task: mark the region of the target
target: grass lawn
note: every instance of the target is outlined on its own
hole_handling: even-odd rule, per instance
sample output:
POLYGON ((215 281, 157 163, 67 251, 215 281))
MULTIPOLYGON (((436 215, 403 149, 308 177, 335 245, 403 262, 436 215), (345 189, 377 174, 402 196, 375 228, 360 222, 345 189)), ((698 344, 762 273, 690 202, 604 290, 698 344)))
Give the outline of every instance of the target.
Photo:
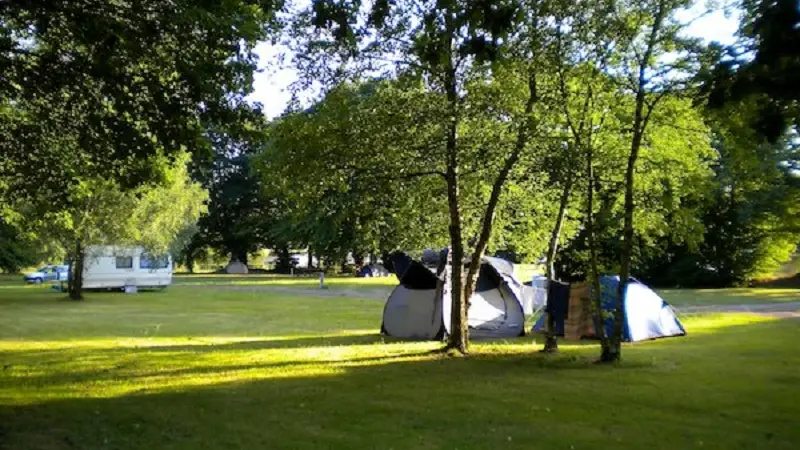
POLYGON ((683 322, 691 336, 625 346, 623 363, 615 368, 592 365, 599 349, 593 344, 562 345, 560 356, 539 355, 533 337, 474 345, 469 358, 452 358, 431 354, 437 343, 389 342, 377 335, 383 304, 372 300, 306 297, 268 292, 208 290, 187 287, 129 295, 114 293, 89 294, 85 302, 60 301, 61 296, 42 287, 21 287, 9 284, 0 289, 0 352, 4 369, 0 373, 0 449, 255 449, 259 448, 340 449, 493 449, 497 448, 620 449, 796 449, 800 440, 798 423, 800 387, 799 321, 747 315, 695 316, 683 322))
MULTIPOLYGON (((196 275, 181 274, 173 277, 174 285, 181 286, 231 285, 240 286, 265 286, 308 289, 308 288, 319 288, 319 276, 293 276, 266 274, 238 275, 200 274, 196 275)), ((366 288, 371 287, 390 288, 396 286, 398 282, 395 276, 371 278, 359 278, 347 276, 326 276, 325 283, 330 289, 366 288)))
MULTIPOLYGON (((669 303, 678 306, 693 306, 800 302, 800 289, 782 288, 732 288, 730 289, 661 289, 657 290, 669 303)), ((177 286, 204 286, 211 285, 256 286, 306 289, 316 289, 320 285, 317 277, 298 277, 267 275, 203 275, 176 275, 173 280, 177 286)), ((397 279, 393 276, 380 278, 326 277, 326 285, 332 290, 361 290, 373 292, 379 297, 397 285, 397 279)))
POLYGON ((658 290, 659 294, 670 304, 681 306, 688 306, 750 304, 796 302, 800 302, 800 289, 782 288, 731 288, 727 289, 672 289, 658 290))

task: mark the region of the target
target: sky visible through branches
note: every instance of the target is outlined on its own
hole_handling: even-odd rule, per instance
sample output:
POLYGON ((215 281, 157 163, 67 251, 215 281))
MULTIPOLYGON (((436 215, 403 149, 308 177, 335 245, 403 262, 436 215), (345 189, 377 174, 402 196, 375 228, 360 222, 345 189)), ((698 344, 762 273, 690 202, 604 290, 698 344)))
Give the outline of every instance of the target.
MULTIPOLYGON (((298 74, 292 66, 292 54, 285 46, 264 42, 257 46, 256 51, 260 58, 259 65, 260 72, 256 74, 254 82, 254 92, 249 96, 249 100, 261 103, 265 114, 269 118, 275 118, 283 112, 293 97, 289 86, 298 79, 298 74)), ((691 36, 700 37, 709 42, 715 41, 725 45, 732 44, 735 40, 735 36, 738 26, 738 16, 736 12, 726 14, 720 6, 714 8, 713 12, 708 12, 709 8, 703 0, 698 0, 692 9, 686 11, 681 15, 681 19, 691 23, 686 32, 691 36)), ((302 6, 307 0, 299 0, 298 6, 302 6)))

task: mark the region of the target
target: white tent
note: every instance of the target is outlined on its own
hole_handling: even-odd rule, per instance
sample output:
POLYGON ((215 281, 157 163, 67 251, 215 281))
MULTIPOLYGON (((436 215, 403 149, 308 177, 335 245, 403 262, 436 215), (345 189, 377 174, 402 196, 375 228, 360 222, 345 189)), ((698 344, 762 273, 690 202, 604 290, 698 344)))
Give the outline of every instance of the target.
MULTIPOLYGON (((441 277, 421 264, 402 254, 394 264, 400 283, 387 300, 384 310, 382 332, 390 336, 419 340, 440 339, 449 331, 451 312, 449 265, 440 271, 441 277)), ((513 265, 509 262, 498 258, 484 257, 475 291, 470 299, 470 306, 467 314, 471 337, 475 339, 513 337, 524 335, 523 286, 513 275, 513 265)))

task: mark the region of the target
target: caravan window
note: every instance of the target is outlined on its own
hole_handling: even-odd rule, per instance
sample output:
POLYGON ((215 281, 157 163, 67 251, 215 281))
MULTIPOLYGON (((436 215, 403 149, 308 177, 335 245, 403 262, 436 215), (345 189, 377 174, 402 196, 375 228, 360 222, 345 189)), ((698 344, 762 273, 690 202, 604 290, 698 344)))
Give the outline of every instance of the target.
POLYGON ((131 269, 133 266, 133 258, 130 256, 117 256, 116 259, 116 268, 119 269, 131 269))
POLYGON ((139 263, 141 269, 164 269, 169 267, 169 260, 167 256, 154 257, 150 255, 143 253, 140 257, 140 265, 139 263))

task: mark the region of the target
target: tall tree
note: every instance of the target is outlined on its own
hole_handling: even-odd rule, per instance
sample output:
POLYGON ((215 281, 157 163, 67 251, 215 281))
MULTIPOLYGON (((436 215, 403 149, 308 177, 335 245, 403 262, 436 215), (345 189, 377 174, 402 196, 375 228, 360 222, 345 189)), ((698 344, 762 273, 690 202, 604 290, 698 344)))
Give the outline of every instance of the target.
POLYGON ((437 128, 438 142, 415 155, 417 161, 431 161, 426 168, 444 179, 449 217, 450 253, 453 263, 450 285, 451 317, 448 347, 466 354, 468 343, 467 313, 469 294, 473 291, 481 258, 489 242, 495 217, 505 184, 531 139, 531 122, 538 96, 537 82, 538 68, 519 71, 516 76, 526 92, 522 101, 513 105, 514 109, 505 111, 506 125, 497 127, 504 136, 504 145, 487 142, 472 114, 488 116, 499 112, 481 108, 471 109, 474 82, 483 79, 487 85, 496 80, 494 68, 507 57, 503 39, 510 37, 525 12, 516 2, 468 3, 452 1, 423 1, 378 2, 367 12, 345 3, 321 0, 315 2, 309 14, 311 27, 303 30, 310 38, 301 56, 301 64, 316 74, 314 62, 321 61, 329 66, 333 58, 340 73, 349 69, 379 71, 413 77, 441 106, 431 118, 437 128), (489 183, 479 207, 465 211, 466 199, 481 182, 489 183), (329 58, 314 58, 315 50, 329 58), (471 238, 467 233, 470 229, 476 230, 471 238))
POLYGON ((621 354, 621 346, 624 317, 624 299, 630 274, 634 235, 634 181, 637 163, 652 115, 666 96, 688 91, 695 75, 699 70, 698 52, 699 48, 697 40, 682 37, 681 33, 686 25, 676 18, 676 12, 691 5, 684 0, 664 0, 648 1, 632 0, 616 2, 614 13, 621 32, 621 63, 614 68, 621 72, 622 87, 634 97, 630 122, 630 149, 628 154, 625 181, 625 208, 620 261, 620 279, 614 316, 614 329, 608 346, 604 349, 601 360, 607 362, 619 361, 621 354))
POLYGON ((0 132, 0 203, 25 206, 27 214, 45 215, 62 210, 65 202, 53 199, 74 198, 99 173, 122 190, 157 181, 164 174, 160 166, 187 150, 194 153, 207 151, 209 146, 203 135, 202 122, 232 122, 245 95, 251 91, 256 62, 253 48, 270 30, 275 2, 251 0, 212 2, 142 0, 89 0, 77 2, 7 1, 0 4, 0 132))
MULTIPOLYGON (((269 197, 284 199, 285 214, 279 225, 271 229, 280 240, 298 245, 309 245, 318 256, 338 262, 348 254, 385 253, 400 249, 417 248, 440 243, 442 214, 437 211, 437 186, 419 173, 406 173, 411 166, 401 158, 405 155, 398 149, 425 146, 429 135, 410 114, 395 108, 415 95, 399 89, 391 83, 343 84, 330 91, 322 100, 306 110, 287 114, 269 126, 269 142, 263 153, 255 157, 256 168, 269 197)), ((423 105, 430 102, 417 95, 414 104, 423 105)))
POLYGON ((768 277, 783 263, 788 261, 800 241, 798 224, 798 176, 794 169, 798 163, 798 149, 791 134, 772 143, 757 129, 752 127, 753 117, 760 115, 760 106, 755 99, 728 104, 724 109, 707 112, 707 118, 713 131, 713 145, 719 157, 713 165, 713 177, 705 188, 697 190, 699 197, 693 200, 695 213, 702 226, 700 238, 697 242, 684 242, 674 236, 682 231, 676 226, 659 244, 664 250, 646 257, 638 267, 639 276, 652 283, 665 286, 718 287, 745 285, 756 279, 768 277))
POLYGON ((237 261, 248 264, 248 254, 255 252, 258 248, 269 244, 265 234, 270 218, 270 199, 263 197, 261 180, 254 172, 251 159, 261 151, 266 142, 265 123, 262 113, 255 108, 242 105, 238 109, 235 121, 228 123, 215 123, 207 126, 206 136, 211 145, 212 151, 210 155, 195 155, 193 163, 193 175, 210 193, 208 212, 202 216, 198 224, 198 233, 194 236, 190 251, 208 246, 229 255, 230 261, 237 261))

